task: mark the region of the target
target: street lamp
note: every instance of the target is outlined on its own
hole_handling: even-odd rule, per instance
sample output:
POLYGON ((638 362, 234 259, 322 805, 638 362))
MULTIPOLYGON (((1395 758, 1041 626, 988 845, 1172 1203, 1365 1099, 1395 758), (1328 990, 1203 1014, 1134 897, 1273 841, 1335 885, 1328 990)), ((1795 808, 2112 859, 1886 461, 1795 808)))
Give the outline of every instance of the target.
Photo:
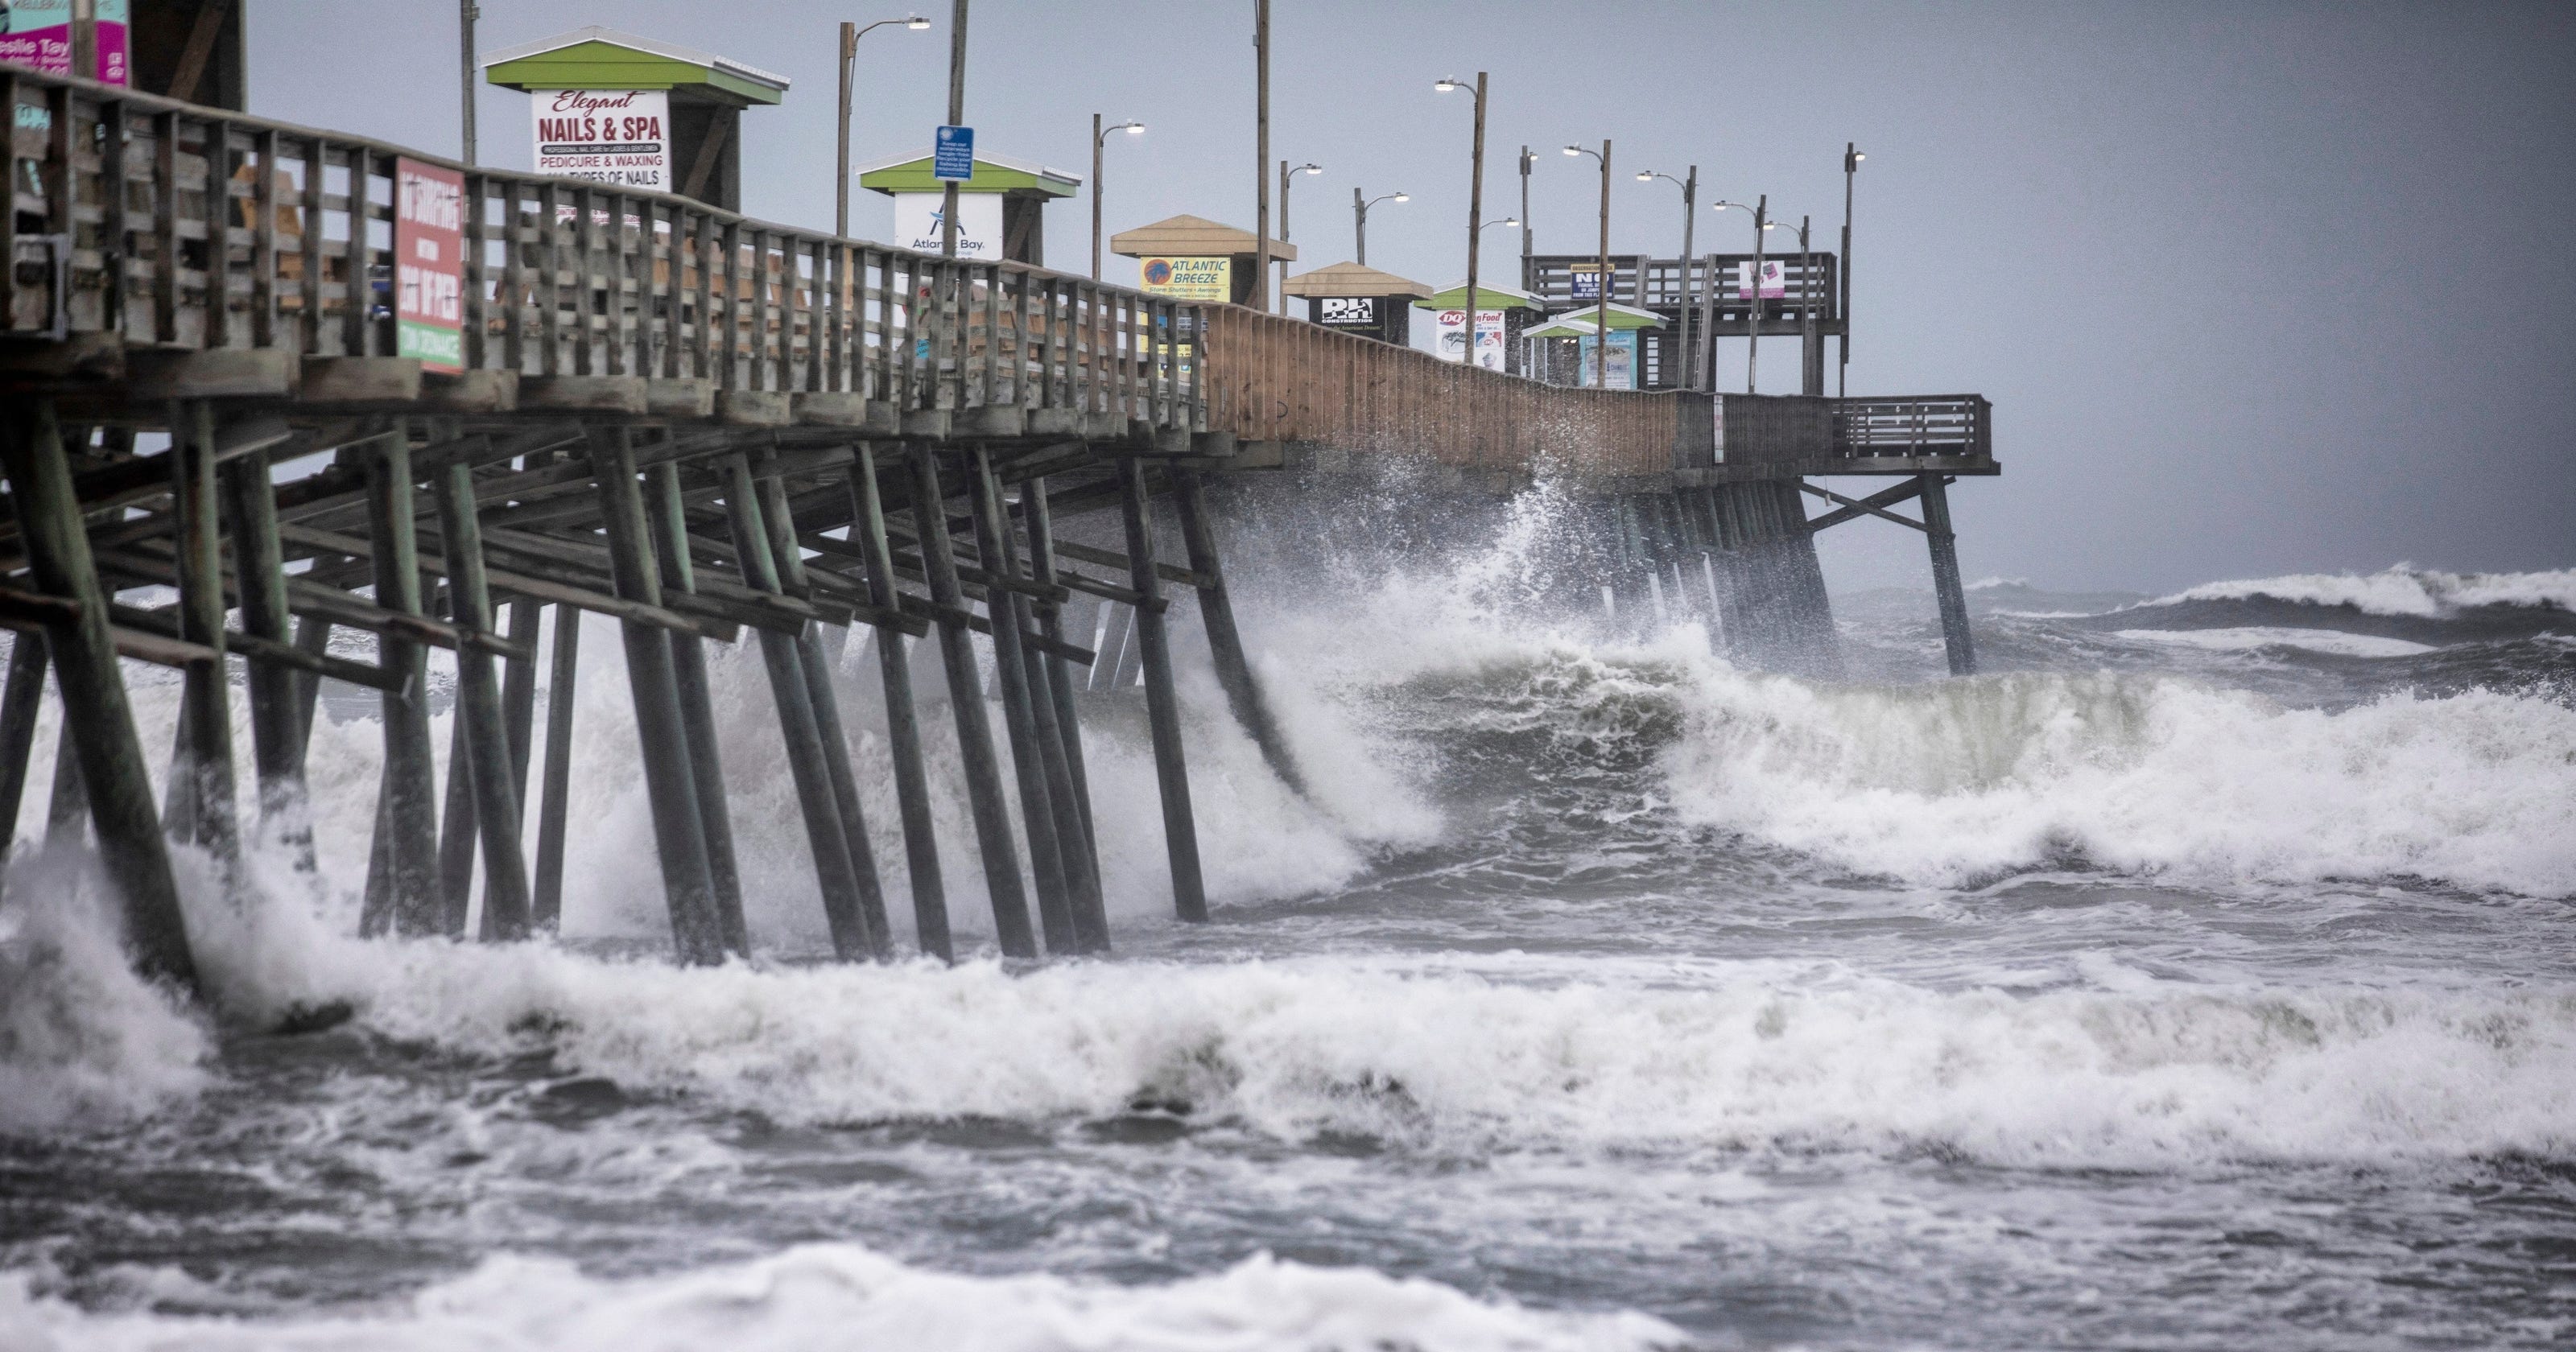
MULTIPOLYGON (((1487 102, 1487 73, 1479 70, 1474 82, 1472 166, 1467 261, 1465 362, 1472 365, 1476 361, 1481 305, 1479 282, 1479 253, 1481 210, 1482 171, 1487 102)), ((1435 91, 1445 93, 1464 88, 1463 82, 1450 76, 1435 83, 1435 91)))
POLYGON ((1846 176, 1846 215, 1841 238, 1840 295, 1838 313, 1843 329, 1839 350, 1837 393, 1840 397, 1846 392, 1850 322, 1851 281, 1850 277, 1853 188, 1853 181, 1858 165, 1867 157, 1856 149, 1856 143, 1848 142, 1844 165, 1846 176))
POLYGON ((1409 202, 1409 194, 1401 191, 1363 200, 1361 189, 1354 187, 1356 263, 1365 266, 1365 233, 1368 208, 1379 202, 1390 201, 1400 203, 1409 202))
POLYGON ((1686 178, 1679 178, 1652 170, 1641 171, 1636 177, 1641 183, 1660 179, 1674 183, 1682 189, 1685 225, 1680 263, 1682 284, 1679 311, 1682 329, 1684 382, 1685 388, 1696 388, 1698 368, 1696 357, 1696 343, 1699 336, 1691 324, 1693 261, 1693 230, 1695 222, 1696 165, 1689 167, 1686 178))
POLYGON ((913 15, 904 18, 883 20, 860 26, 847 22, 840 24, 838 167, 836 182, 836 236, 846 238, 849 233, 848 217, 850 152, 850 124, 852 114, 854 63, 859 38, 876 28, 898 24, 912 31, 927 30, 931 23, 924 17, 913 15))
POLYGON ((1713 204, 1713 210, 1737 209, 1753 211, 1755 227, 1755 248, 1746 285, 1749 292, 1748 307, 1748 394, 1754 393, 1755 360, 1758 355, 1758 343, 1761 312, 1760 278, 1765 232, 1779 225, 1767 219, 1767 194, 1758 197, 1756 206, 1748 208, 1739 203, 1721 201, 1713 204))
POLYGON ((1102 182, 1105 138, 1109 133, 1123 131, 1131 135, 1141 134, 1146 128, 1141 122, 1131 121, 1104 128, 1102 115, 1095 112, 1094 119, 1091 196, 1092 200, 1091 277, 1096 283, 1100 278, 1102 238, 1102 182))
POLYGON ((1605 139, 1598 153, 1580 146, 1568 145, 1563 152, 1568 156, 1593 155, 1601 164, 1601 183, 1598 269, 1596 276, 1597 302, 1595 336, 1595 385, 1606 389, 1607 354, 1609 343, 1607 309, 1611 278, 1608 252, 1612 158, 1612 141, 1605 139))
MULTIPOLYGON (((1279 240, 1284 243, 1290 240, 1290 221, 1289 200, 1292 177, 1297 174, 1317 175, 1324 171, 1321 166, 1311 162, 1293 168, 1283 159, 1279 164, 1280 191, 1279 240)), ((1284 258, 1279 261, 1282 307, 1284 312, 1284 287, 1288 262, 1284 258)))

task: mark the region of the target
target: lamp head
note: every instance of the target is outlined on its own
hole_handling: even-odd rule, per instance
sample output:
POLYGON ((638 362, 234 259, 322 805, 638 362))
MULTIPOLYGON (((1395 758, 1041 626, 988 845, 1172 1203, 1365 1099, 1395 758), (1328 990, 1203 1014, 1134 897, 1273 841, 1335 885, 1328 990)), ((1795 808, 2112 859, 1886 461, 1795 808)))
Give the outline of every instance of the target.
POLYGON ((1131 121, 1125 124, 1122 129, 1131 135, 1140 134, 1147 129, 1143 123, 1131 121))
POLYGON ((1435 90, 1442 93, 1451 92, 1461 87, 1461 82, 1454 77, 1445 77, 1435 83, 1435 90))
POLYGON ((1577 156, 1586 153, 1580 146, 1569 145, 1564 148, 1564 154, 1568 156, 1577 156))
POLYGON ((1518 228, 1520 222, 1515 218, 1507 218, 1495 223, 1504 228, 1518 228))
POLYGON ((1321 166, 1311 162, 1299 167, 1298 171, 1310 175, 1320 174, 1323 170, 1321 166))
POLYGON ((1391 200, 1400 203, 1409 202, 1409 194, 1402 192, 1393 193, 1391 200))
POLYGON ((928 19, 918 15, 908 17, 905 21, 905 27, 914 31, 920 31, 927 30, 931 25, 928 19))

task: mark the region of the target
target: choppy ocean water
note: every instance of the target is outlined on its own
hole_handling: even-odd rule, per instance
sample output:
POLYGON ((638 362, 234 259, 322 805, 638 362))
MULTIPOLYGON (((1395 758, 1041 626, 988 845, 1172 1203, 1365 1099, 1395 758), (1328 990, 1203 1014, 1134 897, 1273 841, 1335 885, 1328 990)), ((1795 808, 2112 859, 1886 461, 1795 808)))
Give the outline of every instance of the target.
MULTIPOLYGON (((0 903, 0 1348, 829 1347, 1264 1349, 2565 1346, 2576 1316, 2576 574, 2317 576, 2215 584, 2171 597, 2068 595, 2002 582, 1972 592, 1986 676, 1944 682, 1928 597, 1838 597, 1849 673, 1821 682, 1731 667, 1690 612, 1622 626, 1537 605, 1522 519, 1482 546, 1331 587, 1247 589, 1252 644, 1314 793, 1302 801, 1269 776, 1203 672, 1185 671, 1195 793, 1217 922, 1173 924, 1134 698, 1102 698, 1086 729, 1118 954, 1110 961, 832 967, 756 659, 718 662, 719 704, 760 957, 714 971, 671 968, 614 642, 586 642, 566 939, 507 948, 350 939, 375 781, 374 729, 348 711, 315 733, 319 887, 258 856, 244 903, 191 898, 223 1016, 188 1016, 121 974, 79 854, 22 848, 0 903), (320 1033, 275 1031, 332 1000, 356 1015, 320 1033)), ((970 943, 985 926, 960 789, 942 776, 950 908, 970 943)), ((871 660, 845 659, 862 783, 883 784, 871 660)), ((906 915, 891 797, 868 802, 896 915, 906 915)), ((146 744, 167 745, 173 701, 142 692, 146 744)))

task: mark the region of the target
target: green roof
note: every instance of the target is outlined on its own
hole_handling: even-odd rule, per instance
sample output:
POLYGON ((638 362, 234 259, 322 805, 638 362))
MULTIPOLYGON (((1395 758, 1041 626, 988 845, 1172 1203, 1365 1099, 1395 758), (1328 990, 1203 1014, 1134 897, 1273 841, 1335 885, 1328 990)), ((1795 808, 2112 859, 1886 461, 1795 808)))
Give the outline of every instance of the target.
MULTIPOLYGON (((1043 166, 979 155, 973 161, 973 177, 956 185, 963 192, 1035 194, 1050 197, 1069 197, 1079 190, 1081 179, 1043 166)), ((932 155, 925 153, 915 157, 881 161, 862 167, 857 179, 861 187, 887 194, 942 191, 948 184, 934 177, 932 155)))
MULTIPOLYGON (((1480 280, 1477 289, 1481 309, 1544 309, 1526 293, 1512 288, 1495 287, 1480 280)), ((1415 308, 1432 309, 1463 308, 1468 296, 1464 281, 1414 302, 1415 308)))
POLYGON ((787 88, 786 78, 708 53, 593 27, 495 52, 484 68, 487 82, 516 89, 684 89, 711 94, 722 102, 778 104, 787 88))

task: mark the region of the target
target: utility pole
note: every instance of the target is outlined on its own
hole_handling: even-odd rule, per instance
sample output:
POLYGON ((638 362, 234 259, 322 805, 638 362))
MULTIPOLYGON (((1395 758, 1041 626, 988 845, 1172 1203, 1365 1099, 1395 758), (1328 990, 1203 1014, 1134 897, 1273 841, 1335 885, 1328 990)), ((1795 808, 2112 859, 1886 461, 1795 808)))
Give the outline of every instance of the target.
POLYGON ((1525 290, 1530 286, 1529 263, 1534 247, 1532 221, 1529 204, 1530 181, 1535 157, 1529 146, 1524 145, 1520 151, 1519 170, 1521 182, 1520 199, 1520 219, 1522 223, 1522 254, 1523 266, 1519 286, 1525 290))
POLYGON ((1101 180, 1105 156, 1105 136, 1102 113, 1094 113, 1092 134, 1091 223, 1090 277, 1095 283, 1099 281, 1101 270, 1103 216, 1101 180))
POLYGON ((475 30, 480 11, 473 0, 460 0, 461 161, 469 165, 477 163, 477 122, 476 118, 477 70, 475 30))
MULTIPOLYGON (((948 106, 947 111, 948 125, 963 126, 965 63, 967 44, 969 0, 952 0, 952 35, 948 106)), ((960 188, 955 180, 944 183, 942 222, 942 253, 944 258, 954 259, 957 251, 957 218, 960 188)))
POLYGON ((1258 289, 1257 308, 1267 314, 1270 310, 1270 242, 1268 173, 1270 159, 1269 142, 1269 0, 1255 0, 1255 27, 1257 111, 1256 116, 1256 285, 1258 289))

